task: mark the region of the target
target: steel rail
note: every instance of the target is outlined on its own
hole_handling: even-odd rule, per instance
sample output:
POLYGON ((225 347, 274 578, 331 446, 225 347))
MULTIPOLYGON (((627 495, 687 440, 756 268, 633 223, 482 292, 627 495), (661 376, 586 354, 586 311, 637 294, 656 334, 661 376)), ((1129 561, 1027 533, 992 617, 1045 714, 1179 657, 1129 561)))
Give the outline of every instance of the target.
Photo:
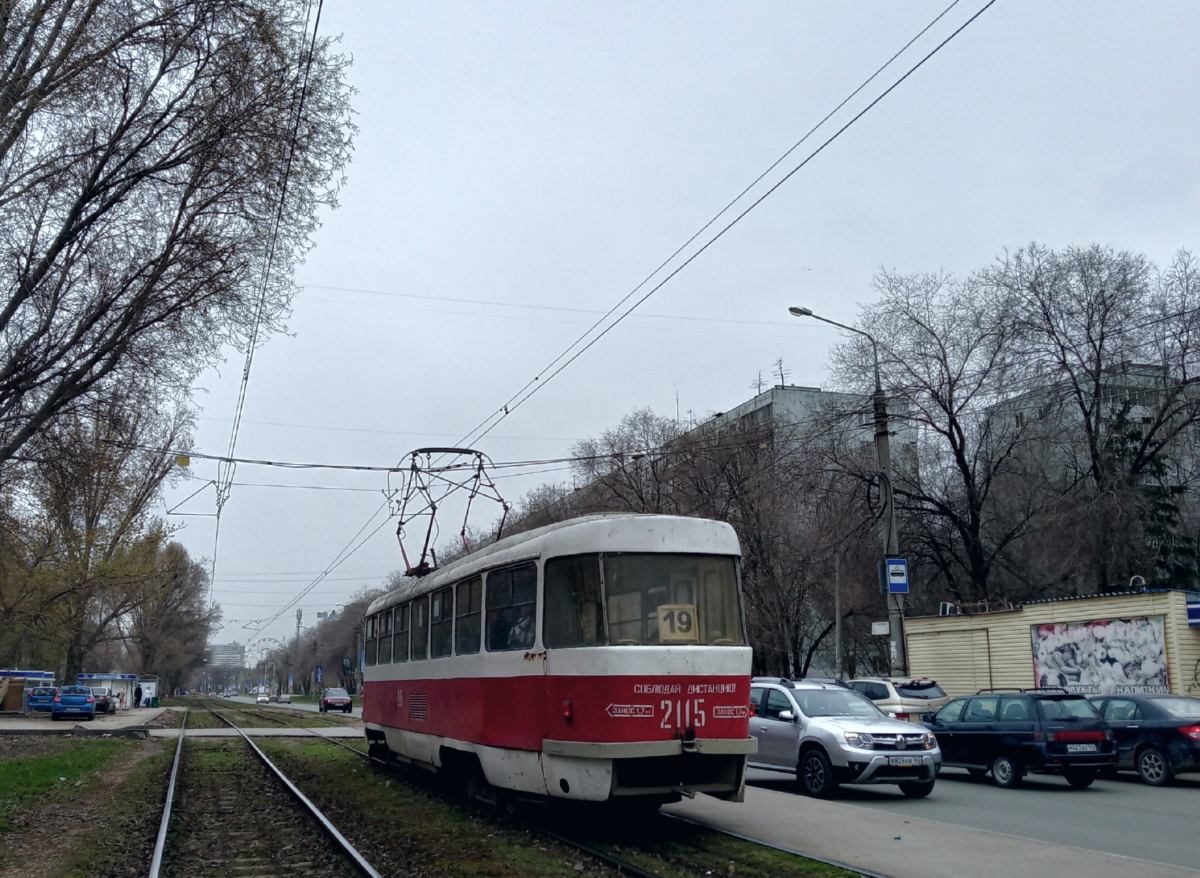
POLYGON ((149 878, 159 878, 174 794, 177 776, 186 729, 188 711, 185 709, 178 740, 161 819, 152 858, 149 878))
POLYGON ((263 763, 284 785, 287 790, 307 809, 310 814, 360 870, 370 878, 383 878, 375 869, 325 816, 255 744, 243 730, 211 708, 213 714, 240 734, 244 740, 263 763))

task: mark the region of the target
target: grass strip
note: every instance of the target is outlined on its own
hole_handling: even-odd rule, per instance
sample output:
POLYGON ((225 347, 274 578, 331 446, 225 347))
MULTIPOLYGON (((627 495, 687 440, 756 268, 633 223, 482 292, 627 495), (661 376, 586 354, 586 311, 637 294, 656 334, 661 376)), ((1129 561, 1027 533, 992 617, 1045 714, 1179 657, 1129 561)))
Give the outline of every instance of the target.
POLYGON ((75 851, 67 861, 62 878, 127 878, 132 874, 141 874, 141 869, 150 863, 157 834, 175 748, 172 740, 168 746, 155 742, 140 742, 139 746, 152 747, 160 752, 139 761, 129 778, 113 789, 112 802, 102 823, 92 828, 78 843, 75 851))
MULTIPOLYGON (((340 827, 354 828, 353 842, 386 875, 388 863, 399 873, 457 876, 538 876, 613 873, 575 850, 529 832, 456 797, 445 794, 417 773, 413 782, 395 773, 376 770, 354 755, 327 742, 271 739, 259 742, 265 751, 340 827)), ((750 876, 754 878, 848 878, 855 873, 677 821, 656 817, 633 824, 605 819, 605 810, 558 802, 549 805, 556 831, 669 878, 694 878, 698 876, 750 876)))
POLYGON ((106 739, 102 740, 81 740, 70 750, 52 755, 21 758, 0 762, 0 835, 11 831, 10 818, 12 814, 32 804, 34 800, 44 797, 57 801, 76 795, 79 787, 94 783, 102 771, 130 742, 106 739))

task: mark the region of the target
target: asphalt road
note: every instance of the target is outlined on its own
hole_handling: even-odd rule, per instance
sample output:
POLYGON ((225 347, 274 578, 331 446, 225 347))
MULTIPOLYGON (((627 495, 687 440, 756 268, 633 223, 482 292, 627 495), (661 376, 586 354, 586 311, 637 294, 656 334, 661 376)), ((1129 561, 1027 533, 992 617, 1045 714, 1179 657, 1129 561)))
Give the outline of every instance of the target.
MULTIPOLYGON (((276 708, 280 707, 313 712, 319 712, 318 706, 314 703, 298 702, 288 704, 282 704, 272 703, 265 705, 257 705, 260 707, 267 707, 276 708)), ((255 696, 234 696, 231 701, 243 704, 252 705, 256 703, 255 696)), ((352 709, 351 716, 361 719, 362 713, 362 707, 356 706, 352 709)))
MULTIPOLYGON (((890 786, 842 786, 836 802, 868 810, 880 811, 1086 849, 1146 861, 1200 870, 1200 849, 1196 843, 1196 823, 1200 805, 1200 774, 1183 775, 1173 787, 1155 788, 1143 784, 1132 774, 1122 773, 1116 780, 1098 780, 1088 790, 1073 790, 1061 778, 1028 774, 1022 788, 1005 791, 994 786, 989 778, 978 780, 957 769, 944 769, 930 797, 911 801, 890 786)), ((781 774, 751 770, 748 776, 749 784, 801 796, 792 780, 781 774)))

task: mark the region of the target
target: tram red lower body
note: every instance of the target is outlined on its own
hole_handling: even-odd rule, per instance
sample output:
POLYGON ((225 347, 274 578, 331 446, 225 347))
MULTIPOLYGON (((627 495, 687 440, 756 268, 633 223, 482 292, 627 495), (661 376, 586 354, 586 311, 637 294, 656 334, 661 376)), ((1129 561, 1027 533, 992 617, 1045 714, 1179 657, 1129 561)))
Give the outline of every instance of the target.
POLYGON ((513 677, 370 681, 364 684, 364 722, 494 747, 540 751, 544 739, 587 742, 640 742, 694 737, 700 739, 745 739, 749 733, 749 676, 589 676, 527 675, 513 677))

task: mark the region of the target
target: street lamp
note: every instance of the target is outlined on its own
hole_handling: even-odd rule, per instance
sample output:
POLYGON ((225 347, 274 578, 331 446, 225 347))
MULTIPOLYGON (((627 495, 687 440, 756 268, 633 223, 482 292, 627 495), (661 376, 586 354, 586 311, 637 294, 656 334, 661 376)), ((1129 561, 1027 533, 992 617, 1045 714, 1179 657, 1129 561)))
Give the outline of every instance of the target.
MULTIPOLYGON (((879 472, 882 509, 881 525, 884 559, 899 557, 898 532, 894 509, 888 423, 885 398, 881 383, 878 346, 873 336, 866 331, 816 315, 810 309, 793 306, 787 310, 795 317, 809 317, 863 336, 872 344, 874 375, 873 405, 875 428, 875 443, 879 472)), ((907 674, 906 650, 903 634, 903 594, 892 594, 890 589, 887 594, 889 618, 890 658, 890 670, 893 675, 907 674)), ((836 658, 840 669, 841 656, 836 658)))

